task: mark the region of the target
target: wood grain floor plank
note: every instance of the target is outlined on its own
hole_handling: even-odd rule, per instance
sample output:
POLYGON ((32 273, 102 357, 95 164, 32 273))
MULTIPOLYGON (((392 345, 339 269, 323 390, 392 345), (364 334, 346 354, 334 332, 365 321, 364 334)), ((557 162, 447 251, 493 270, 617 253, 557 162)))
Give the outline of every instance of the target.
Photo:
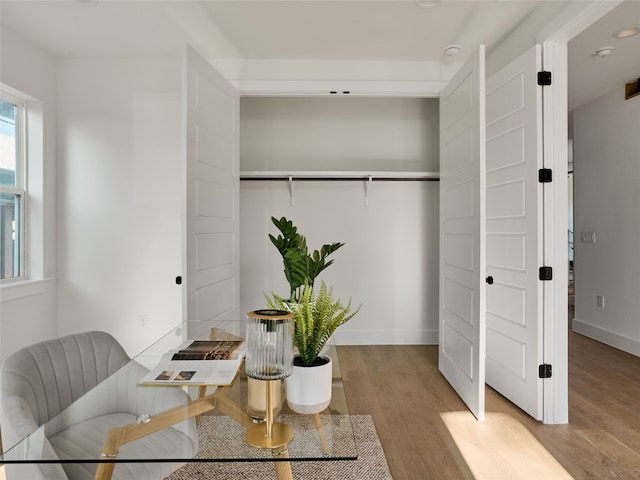
POLYGON ((607 468, 610 478, 621 478, 636 479, 640 478, 640 454, 630 448, 610 433, 601 429, 579 430, 579 434, 591 444, 597 453, 590 461, 593 465, 593 469, 607 468))
MULTIPOLYGON (((410 345, 406 346, 339 346, 338 351, 351 413, 372 415, 394 480, 437 479, 453 480, 474 478, 467 459, 462 454, 442 416, 450 412, 468 412, 467 408, 438 370, 438 346, 410 345)), ((503 415, 521 425, 575 480, 610 479, 640 479, 640 358, 639 358, 569 331, 569 425, 545 425, 534 420, 492 389, 486 388, 486 408, 488 413, 503 415)), ((504 480, 515 480, 529 478, 523 468, 522 475, 504 480)), ((510 465, 499 465, 503 470, 510 469, 510 465)), ((490 453, 492 445, 483 445, 490 453)))

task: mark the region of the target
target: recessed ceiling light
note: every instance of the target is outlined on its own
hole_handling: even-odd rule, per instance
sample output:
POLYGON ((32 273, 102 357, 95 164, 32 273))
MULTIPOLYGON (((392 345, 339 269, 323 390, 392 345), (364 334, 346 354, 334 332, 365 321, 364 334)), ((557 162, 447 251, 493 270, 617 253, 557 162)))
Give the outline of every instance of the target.
POLYGON ((612 34, 616 38, 627 38, 636 35, 640 33, 640 25, 632 25, 620 29, 612 34))
POLYGON ((444 54, 448 56, 453 56, 457 54, 461 51, 461 46, 459 45, 450 45, 444 49, 444 54))
POLYGON ((612 54, 614 49, 613 47, 608 46, 606 47, 602 47, 598 49, 593 52, 593 55, 598 58, 603 58, 608 56, 612 54))
POLYGON ((442 2, 439 0, 415 0, 416 5, 423 8, 432 8, 440 4, 442 2))

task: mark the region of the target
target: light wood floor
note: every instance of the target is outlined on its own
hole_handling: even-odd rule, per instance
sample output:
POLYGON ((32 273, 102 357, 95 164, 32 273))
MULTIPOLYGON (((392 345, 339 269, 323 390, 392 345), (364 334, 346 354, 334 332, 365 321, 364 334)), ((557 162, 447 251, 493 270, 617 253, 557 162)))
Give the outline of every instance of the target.
MULTIPOLYGON (((471 479, 473 469, 460 451, 441 417, 441 413, 465 411, 466 407, 440 374, 437 367, 437 346, 339 346, 338 353, 351 413, 372 415, 394 480, 441 479, 471 479)), ((569 332, 569 425, 544 425, 535 421, 487 386, 486 393, 486 413, 497 412, 508 415, 525 427, 574 479, 640 479, 640 359, 577 334, 569 332)), ((490 454, 492 445, 481 445, 490 454)), ((520 478, 530 478, 525 471, 520 478)))

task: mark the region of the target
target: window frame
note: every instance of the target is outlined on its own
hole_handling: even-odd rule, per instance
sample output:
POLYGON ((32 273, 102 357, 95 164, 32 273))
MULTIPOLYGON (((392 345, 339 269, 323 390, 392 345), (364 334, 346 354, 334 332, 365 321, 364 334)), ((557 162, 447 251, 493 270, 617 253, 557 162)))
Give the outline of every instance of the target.
POLYGON ((18 281, 24 281, 27 277, 26 250, 27 249, 26 232, 28 191, 27 190, 27 175, 28 169, 27 146, 27 102, 23 99, 10 94, 3 90, 0 90, 0 100, 10 103, 16 106, 15 130, 16 146, 16 157, 15 186, 5 185, 0 185, 0 193, 12 195, 19 197, 19 222, 17 235, 19 239, 18 252, 18 274, 7 278, 0 278, 0 284, 5 284, 18 281))

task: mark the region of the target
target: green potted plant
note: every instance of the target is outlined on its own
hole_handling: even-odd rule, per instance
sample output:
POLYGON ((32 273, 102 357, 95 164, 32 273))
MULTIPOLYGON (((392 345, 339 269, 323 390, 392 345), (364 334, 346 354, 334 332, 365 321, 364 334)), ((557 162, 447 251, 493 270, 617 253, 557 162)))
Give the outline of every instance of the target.
POLYGON ((320 249, 309 253, 307 246, 306 238, 297 231, 297 227, 285 217, 279 219, 271 217, 272 222, 281 233, 276 237, 269 234, 270 240, 280 253, 283 261, 285 277, 290 287, 289 301, 297 302, 301 296, 302 288, 307 285, 313 288, 315 279, 321 272, 332 264, 333 260, 326 260, 329 256, 346 244, 337 242, 323 245, 320 249))
POLYGON ((286 395, 289 408, 295 412, 303 414, 319 413, 327 407, 331 400, 332 372, 331 357, 322 354, 322 350, 337 328, 347 322, 357 314, 362 306, 352 311, 350 300, 346 305, 333 297, 333 288, 328 288, 323 281, 318 291, 314 293, 314 281, 320 272, 332 264, 333 260, 326 261, 328 256, 344 245, 344 243, 327 244, 309 255, 304 235, 300 235, 292 222, 283 217, 279 220, 272 217, 273 222, 283 235, 276 237, 269 235, 272 242, 282 255, 285 275, 290 286, 290 295, 288 299, 275 294, 266 297, 269 308, 293 312, 296 316, 294 337, 297 354, 294 360, 293 374, 285 380, 287 391, 286 395))
POLYGON ((319 413, 327 407, 331 399, 332 377, 332 368, 331 357, 322 354, 322 350, 337 328, 353 318, 359 311, 361 306, 352 312, 350 300, 346 305, 333 297, 333 291, 322 282, 316 295, 309 285, 303 286, 299 300, 294 303, 274 294, 266 299, 270 308, 294 312, 296 314, 294 339, 297 353, 294 359, 294 367, 292 375, 285 380, 287 404, 292 411, 303 414, 319 413))

